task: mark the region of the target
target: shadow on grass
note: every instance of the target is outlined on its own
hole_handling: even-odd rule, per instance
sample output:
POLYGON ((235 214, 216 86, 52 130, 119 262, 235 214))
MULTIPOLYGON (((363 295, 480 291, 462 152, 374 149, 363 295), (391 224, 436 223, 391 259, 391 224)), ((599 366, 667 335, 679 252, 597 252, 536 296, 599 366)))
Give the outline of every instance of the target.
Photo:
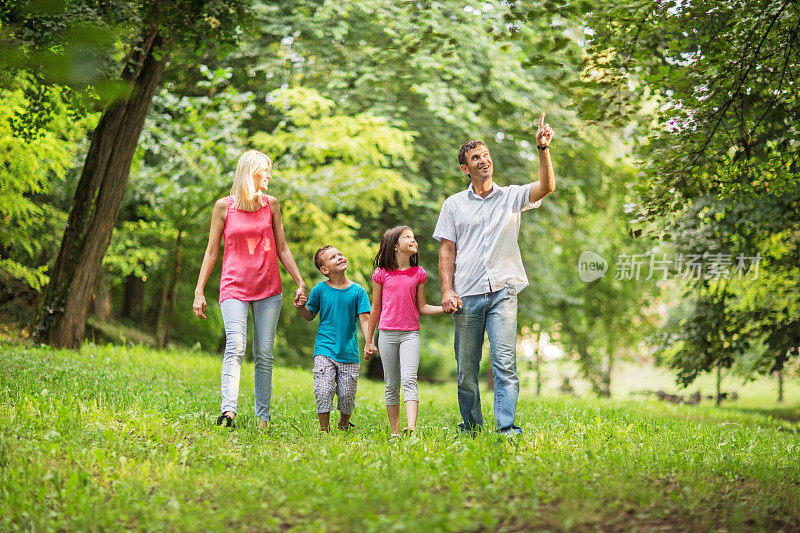
POLYGON ((729 406, 720 409, 752 415, 759 415, 768 418, 778 419, 792 423, 800 423, 800 405, 795 405, 793 406, 762 408, 744 408, 729 406))
POLYGON ((153 348, 155 345, 154 337, 150 334, 119 322, 109 321, 100 321, 90 316, 87 320, 84 338, 89 341, 99 344, 103 344, 110 343, 116 345, 124 346, 131 343, 147 346, 153 348))

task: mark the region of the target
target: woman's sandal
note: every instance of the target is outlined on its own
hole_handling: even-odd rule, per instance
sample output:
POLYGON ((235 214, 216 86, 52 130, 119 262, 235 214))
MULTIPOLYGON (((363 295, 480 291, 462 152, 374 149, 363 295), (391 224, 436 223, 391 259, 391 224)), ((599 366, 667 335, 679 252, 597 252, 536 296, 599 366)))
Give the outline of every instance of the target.
POLYGON ((216 425, 222 425, 224 421, 225 423, 225 427, 230 427, 228 428, 234 429, 235 427, 235 423, 232 417, 229 417, 224 414, 221 414, 218 418, 216 422, 216 425))

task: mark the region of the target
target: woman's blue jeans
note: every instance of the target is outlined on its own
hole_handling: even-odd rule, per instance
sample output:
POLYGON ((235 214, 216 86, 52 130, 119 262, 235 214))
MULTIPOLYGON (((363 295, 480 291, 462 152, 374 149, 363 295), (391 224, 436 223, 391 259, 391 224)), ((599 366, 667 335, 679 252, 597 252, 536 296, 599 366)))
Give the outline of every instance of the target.
POLYGON ((261 300, 251 301, 243 301, 235 299, 226 299, 220 304, 226 335, 226 343, 223 358, 221 381, 221 413, 237 411, 241 364, 245 353, 248 308, 252 308, 254 328, 253 350, 254 370, 255 419, 265 421, 270 419, 270 404, 272 388, 273 348, 277 323, 281 308, 282 293, 261 300))
POLYGON ((488 334, 494 383, 494 412, 497 431, 504 433, 520 433, 520 428, 514 424, 519 392, 519 381, 516 370, 517 294, 513 288, 504 288, 499 291, 462 297, 462 308, 453 315, 455 334, 455 354, 457 365, 458 401, 463 423, 459 426, 463 432, 479 430, 483 427, 479 387, 479 372, 485 332, 488 334))

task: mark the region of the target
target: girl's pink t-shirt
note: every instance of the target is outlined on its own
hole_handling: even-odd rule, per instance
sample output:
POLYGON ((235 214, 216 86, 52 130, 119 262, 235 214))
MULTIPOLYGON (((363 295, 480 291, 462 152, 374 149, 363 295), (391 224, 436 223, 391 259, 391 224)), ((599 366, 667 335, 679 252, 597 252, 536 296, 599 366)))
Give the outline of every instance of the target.
POLYGON ((372 278, 374 282, 382 286, 382 309, 378 328, 385 330, 410 331, 419 330, 419 311, 417 305, 417 286, 427 281, 426 271, 421 267, 413 267, 403 270, 386 270, 380 267, 374 270, 372 278))
POLYGON ((232 298, 244 301, 259 300, 282 293, 282 288, 272 221, 272 211, 266 196, 264 206, 253 212, 239 210, 235 207, 233 197, 227 196, 228 205, 223 234, 224 249, 220 285, 219 302, 232 298))

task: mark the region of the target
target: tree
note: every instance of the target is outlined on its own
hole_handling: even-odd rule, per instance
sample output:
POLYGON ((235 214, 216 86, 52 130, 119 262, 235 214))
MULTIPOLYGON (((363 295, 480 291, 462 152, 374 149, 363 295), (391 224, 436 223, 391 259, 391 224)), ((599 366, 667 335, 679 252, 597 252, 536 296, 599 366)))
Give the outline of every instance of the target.
MULTIPOLYGON (((116 99, 106 107, 93 134, 57 258, 53 268, 37 322, 36 338, 55 346, 77 347, 82 341, 87 310, 104 255, 108 246, 127 182, 130 166, 148 108, 160 82, 170 52, 190 42, 193 47, 205 41, 198 38, 213 30, 218 42, 232 41, 238 22, 243 19, 245 4, 240 2, 187 1, 177 2, 156 1, 130 4, 131 18, 128 22, 134 37, 122 66, 119 78, 126 86, 126 93, 119 92, 116 99)), ((82 8, 81 4, 70 4, 65 13, 82 8)), ((35 26, 40 20, 33 16, 26 26, 35 26)))
POLYGON ((696 256, 706 262, 717 258, 762 257, 759 277, 731 280, 724 277, 712 280, 705 274, 687 279, 683 297, 686 304, 678 307, 662 338, 663 346, 683 385, 690 383, 699 372, 728 367, 769 338, 769 348, 759 348, 765 359, 752 369, 778 370, 797 344, 797 338, 781 332, 795 331, 800 313, 796 295, 800 292, 800 279, 796 274, 796 246, 776 247, 777 241, 796 242, 800 233, 800 188, 797 177, 800 143, 794 121, 800 106, 796 73, 800 64, 800 5, 791 1, 770 2, 766 0, 671 2, 621 0, 603 3, 587 16, 587 24, 593 30, 585 65, 585 79, 594 87, 594 94, 584 99, 585 117, 623 122, 633 117, 640 120, 638 156, 643 162, 637 197, 630 205, 634 222, 652 237, 671 241, 675 259, 696 256))
POLYGON ((723 201, 713 198, 699 198, 675 224, 673 247, 684 266, 676 265, 675 274, 684 277, 683 305, 677 307, 660 338, 660 347, 666 361, 678 371, 679 383, 689 385, 700 372, 735 366, 746 378, 755 373, 768 374, 782 369, 794 347, 800 345, 800 295, 797 290, 798 265, 800 261, 800 252, 794 236, 799 229, 791 208, 782 205, 786 197, 737 202, 723 201), (697 270, 687 277, 692 262, 697 270))

